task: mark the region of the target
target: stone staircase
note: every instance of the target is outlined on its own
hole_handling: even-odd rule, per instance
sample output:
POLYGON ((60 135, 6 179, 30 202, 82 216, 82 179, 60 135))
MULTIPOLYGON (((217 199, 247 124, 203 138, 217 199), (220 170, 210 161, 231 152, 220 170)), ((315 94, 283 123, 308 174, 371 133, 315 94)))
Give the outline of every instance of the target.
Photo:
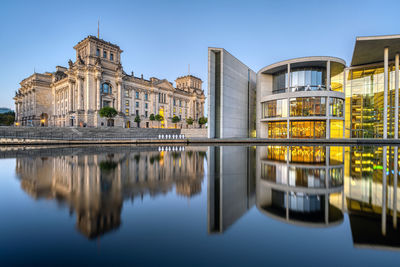
POLYGON ((0 127, 0 138, 32 139, 50 139, 80 140, 111 139, 115 140, 122 139, 159 139, 159 135, 177 135, 181 134, 181 129, 140 128, 119 128, 115 127, 101 128, 85 128, 53 127, 12 127, 0 127))

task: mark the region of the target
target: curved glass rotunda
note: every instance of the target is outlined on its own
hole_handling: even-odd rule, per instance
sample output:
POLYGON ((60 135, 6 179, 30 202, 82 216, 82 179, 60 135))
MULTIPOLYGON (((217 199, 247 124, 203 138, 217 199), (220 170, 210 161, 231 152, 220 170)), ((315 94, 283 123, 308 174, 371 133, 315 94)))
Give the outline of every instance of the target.
POLYGON ((257 77, 257 131, 260 137, 269 138, 342 138, 344 126, 344 103, 345 97, 343 84, 345 63, 342 59, 331 57, 306 57, 283 61, 265 67, 258 72, 257 77))

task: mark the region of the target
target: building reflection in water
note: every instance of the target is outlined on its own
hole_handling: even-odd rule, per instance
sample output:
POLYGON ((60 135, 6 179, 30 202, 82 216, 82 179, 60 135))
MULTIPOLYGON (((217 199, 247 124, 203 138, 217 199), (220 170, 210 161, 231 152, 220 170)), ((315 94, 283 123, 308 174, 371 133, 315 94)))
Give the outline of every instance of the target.
POLYGON ((198 148, 186 147, 184 151, 160 151, 156 148, 141 148, 136 150, 116 148, 106 151, 88 153, 88 149, 72 150, 62 153, 57 150, 52 153, 41 153, 17 158, 16 170, 23 189, 34 198, 44 198, 53 199, 69 205, 71 211, 77 214, 77 227, 86 237, 93 238, 119 227, 121 223, 121 211, 124 199, 133 199, 147 195, 152 196, 169 192, 174 188, 179 195, 190 197, 200 193, 204 171, 204 159, 208 150, 207 212, 208 234, 223 233, 255 206, 257 210, 269 217, 283 222, 306 227, 331 227, 342 224, 344 216, 348 216, 351 229, 352 239, 356 247, 400 249, 400 232, 398 228, 399 204, 398 176, 399 170, 398 147, 358 146, 345 147, 335 146, 260 146, 256 147, 236 146, 225 146, 221 147, 202 147, 198 148))
POLYGON ((209 147, 208 154, 208 219, 208 231, 210 234, 217 233, 222 233, 246 213, 255 203, 255 164, 256 149, 253 147, 239 146, 226 146, 222 147, 209 147))
POLYGON ((336 197, 342 193, 343 189, 343 175, 344 171, 343 158, 343 147, 309 146, 268 146, 268 147, 257 147, 257 169, 256 198, 257 208, 263 213, 270 217, 286 222, 300 225, 316 227, 333 225, 340 223, 343 219, 342 211, 330 203, 330 199, 331 195, 336 197))
POLYGON ((119 227, 121 223, 121 211, 124 199, 134 199, 138 197, 142 197, 147 194, 153 196, 169 192, 175 187, 177 194, 187 197, 191 197, 201 192, 201 185, 204 174, 204 159, 206 155, 206 148, 187 148, 183 151, 160 151, 156 147, 138 151, 124 151, 118 148, 106 153, 98 152, 90 154, 78 153, 74 156, 74 152, 59 157, 56 151, 54 156, 42 157, 25 157, 16 159, 16 172, 21 182, 21 187, 30 195, 35 198, 55 199, 60 202, 68 204, 71 211, 76 213, 77 221, 77 227, 81 233, 90 238, 94 238, 119 227))
POLYGON ((348 214, 354 246, 359 247, 400 249, 400 232, 397 227, 399 213, 398 164, 398 147, 378 147, 354 146, 350 147, 330 146, 282 146, 234 147, 209 147, 208 208, 208 233, 220 233, 225 231, 256 204, 258 210, 270 218, 295 225, 309 227, 332 227, 343 223, 344 215, 348 214))
POLYGON ((346 174, 345 184, 346 206, 350 221, 352 235, 354 244, 358 247, 394 249, 400 249, 400 232, 397 226, 398 218, 398 210, 400 205, 398 197, 399 193, 398 184, 398 147, 360 147, 346 147, 346 174))

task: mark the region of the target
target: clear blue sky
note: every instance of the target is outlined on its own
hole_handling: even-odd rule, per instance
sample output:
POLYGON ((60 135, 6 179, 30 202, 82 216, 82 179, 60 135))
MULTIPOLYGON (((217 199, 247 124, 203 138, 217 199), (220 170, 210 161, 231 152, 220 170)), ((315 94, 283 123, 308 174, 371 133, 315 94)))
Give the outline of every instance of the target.
POLYGON ((34 68, 37 72, 54 71, 56 65, 67 66, 67 61, 75 57, 73 46, 88 35, 97 35, 97 20, 100 19, 100 38, 117 44, 123 49, 122 62, 125 71, 129 73, 133 70, 136 75, 144 74, 145 79, 154 76, 172 81, 178 76, 186 74, 190 63, 191 74, 199 76, 207 88, 207 50, 209 46, 225 48, 255 71, 274 62, 295 57, 316 55, 338 56, 350 62, 356 36, 400 34, 399 19, 400 1, 350 1, 268 1, 236 0, 222 1, 215 0, 191 1, 175 0, 155 1, 37 1, 4 1, 0 3, 1 10, 0 23, 1 58, 0 71, 1 80, 0 93, 0 105, 15 109, 12 98, 22 79, 32 74, 34 68))

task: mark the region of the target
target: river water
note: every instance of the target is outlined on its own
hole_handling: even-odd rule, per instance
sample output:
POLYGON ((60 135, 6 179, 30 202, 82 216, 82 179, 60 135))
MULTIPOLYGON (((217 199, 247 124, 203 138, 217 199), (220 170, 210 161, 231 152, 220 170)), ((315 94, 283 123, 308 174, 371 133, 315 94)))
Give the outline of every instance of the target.
POLYGON ((400 259, 400 195, 397 175, 399 171, 398 146, 281 146, 270 146, 174 147, 170 146, 54 147, 0 148, 0 266, 21 265, 52 265, 205 266, 293 265, 299 266, 398 266, 400 259))

